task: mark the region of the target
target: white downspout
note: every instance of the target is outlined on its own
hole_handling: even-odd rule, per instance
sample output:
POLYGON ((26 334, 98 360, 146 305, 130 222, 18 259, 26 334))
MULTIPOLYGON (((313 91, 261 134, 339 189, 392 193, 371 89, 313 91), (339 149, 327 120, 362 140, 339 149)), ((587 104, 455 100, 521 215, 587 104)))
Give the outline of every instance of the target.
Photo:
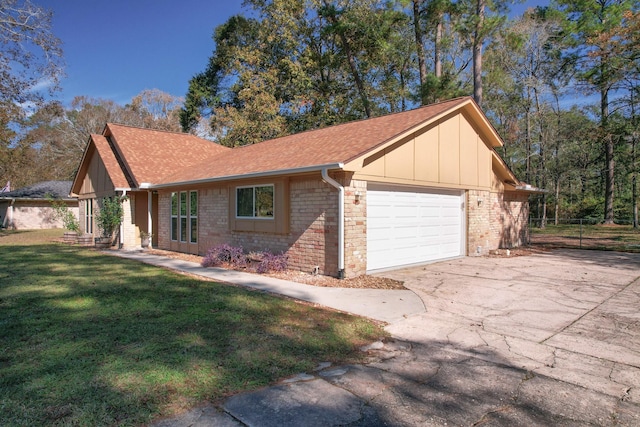
MULTIPOLYGON (((148 213, 147 211, 148 219, 148 223, 147 232, 149 236, 153 235, 152 234, 152 204, 153 193, 150 189, 148 192, 148 213)), ((152 248, 152 238, 153 237, 149 237, 149 248, 152 248)))
MULTIPOLYGON (((119 243, 119 247, 121 250, 124 246, 124 238, 123 240, 124 232, 124 221, 121 221, 119 235, 120 233, 119 238, 120 242, 119 243)), ((124 189, 122 191, 121 199, 123 199, 126 197, 127 191, 128 190, 124 189)))
POLYGON ((328 175, 328 169, 324 167, 321 171, 323 180, 330 185, 338 189, 339 194, 338 215, 338 279, 344 279, 345 275, 344 263, 345 265, 344 243, 344 187, 328 175))

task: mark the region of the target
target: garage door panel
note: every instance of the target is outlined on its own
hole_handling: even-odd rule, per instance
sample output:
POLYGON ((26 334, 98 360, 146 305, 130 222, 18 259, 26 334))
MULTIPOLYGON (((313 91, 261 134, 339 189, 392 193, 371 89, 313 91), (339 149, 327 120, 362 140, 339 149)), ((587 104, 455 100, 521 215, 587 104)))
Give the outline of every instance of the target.
POLYGON ((463 227, 463 193, 442 192, 432 193, 405 191, 383 191, 369 190, 367 196, 367 269, 372 270, 419 263, 458 256, 462 255, 463 227))

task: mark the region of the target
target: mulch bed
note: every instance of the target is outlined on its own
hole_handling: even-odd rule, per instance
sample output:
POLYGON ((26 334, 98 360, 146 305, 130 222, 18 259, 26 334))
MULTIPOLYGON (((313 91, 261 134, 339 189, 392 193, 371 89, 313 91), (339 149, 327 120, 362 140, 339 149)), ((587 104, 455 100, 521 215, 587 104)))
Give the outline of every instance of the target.
MULTIPOLYGON (((267 276, 309 285, 324 287, 381 289, 393 290, 394 289, 405 289, 403 282, 388 278, 368 275, 364 275, 353 278, 340 280, 340 279, 322 275, 317 275, 291 270, 287 270, 282 272, 274 272, 266 274, 267 276)), ((156 249, 149 249, 148 253, 201 264, 202 260, 202 256, 174 252, 156 249)), ((256 273, 252 269, 248 268, 241 270, 249 272, 256 273)), ((228 265, 224 268, 231 268, 228 265)))

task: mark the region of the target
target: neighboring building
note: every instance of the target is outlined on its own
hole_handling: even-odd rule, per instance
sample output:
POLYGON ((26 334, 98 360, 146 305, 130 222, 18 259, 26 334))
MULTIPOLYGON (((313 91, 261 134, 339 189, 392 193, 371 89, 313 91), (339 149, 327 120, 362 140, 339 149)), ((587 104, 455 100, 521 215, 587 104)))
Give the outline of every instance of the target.
POLYGON ((40 229, 63 228, 62 220, 56 218, 50 202, 47 197, 49 195, 56 199, 60 199, 64 201, 72 212, 78 217, 78 199, 69 196, 72 183, 71 181, 46 181, 12 191, 0 193, 0 224, 2 228, 21 229, 40 229))
POLYGON ((80 198, 81 223, 87 232, 93 232, 92 215, 100 198, 113 194, 124 195, 125 219, 122 229, 122 247, 139 247, 141 230, 153 232, 153 247, 201 255, 214 245, 224 243, 240 245, 246 249, 288 253, 290 267, 335 276, 351 277, 371 271, 467 255, 480 255, 501 247, 516 247, 528 241, 528 197, 531 189, 514 176, 494 149, 503 143, 473 99, 465 97, 390 115, 300 133, 248 146, 230 149, 190 135, 107 124, 102 135, 91 135, 71 191, 80 198))

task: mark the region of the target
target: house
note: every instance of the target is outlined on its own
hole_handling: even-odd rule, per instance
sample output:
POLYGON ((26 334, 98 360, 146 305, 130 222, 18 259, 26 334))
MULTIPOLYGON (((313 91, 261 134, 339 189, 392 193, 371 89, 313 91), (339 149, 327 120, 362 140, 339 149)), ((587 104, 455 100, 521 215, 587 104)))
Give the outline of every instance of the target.
POLYGON ((468 96, 407 111, 301 133, 232 149, 189 135, 107 124, 102 135, 91 135, 71 191, 80 198, 81 223, 88 223, 100 198, 114 193, 124 197, 125 217, 121 232, 121 245, 126 248, 140 247, 140 230, 153 232, 153 247, 180 252, 202 254, 216 244, 227 243, 248 249, 287 253, 291 268, 340 277, 352 277, 372 271, 468 255, 481 255, 498 248, 519 246, 528 240, 528 197, 531 189, 518 180, 495 151, 503 142, 475 102, 468 96))
POLYGON ((48 196, 63 200, 74 215, 78 218, 78 199, 69 197, 72 181, 46 181, 12 191, 0 193, 0 224, 2 228, 23 229, 40 229, 63 228, 62 221, 54 215, 54 211, 48 196))

